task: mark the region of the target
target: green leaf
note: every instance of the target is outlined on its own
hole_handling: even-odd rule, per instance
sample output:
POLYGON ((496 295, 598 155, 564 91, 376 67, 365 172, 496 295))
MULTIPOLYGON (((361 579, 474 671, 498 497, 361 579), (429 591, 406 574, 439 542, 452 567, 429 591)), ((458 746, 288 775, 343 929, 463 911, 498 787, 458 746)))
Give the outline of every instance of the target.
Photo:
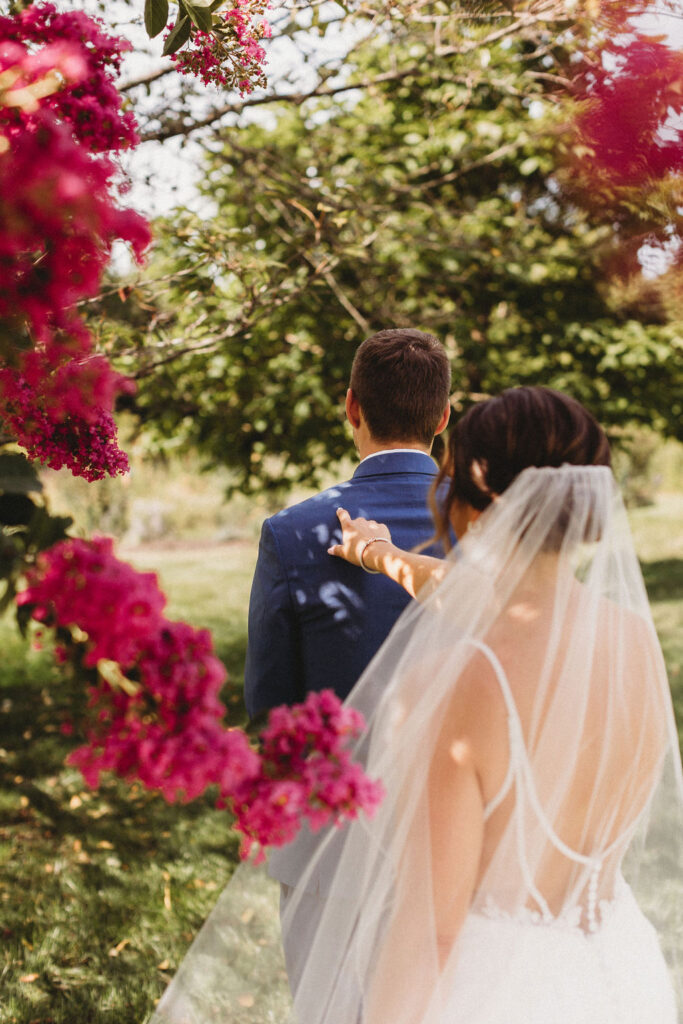
POLYGON ((149 37, 152 38, 159 34, 165 27, 167 23, 169 14, 169 7, 168 0, 145 0, 144 15, 144 19, 145 27, 149 37))
POLYGON ((197 4, 192 5, 186 2, 184 6, 190 18, 197 28, 204 32, 210 32, 212 25, 212 17, 210 7, 197 4))
POLYGON ((16 493, 5 493, 0 495, 0 524, 7 526, 21 526, 29 523, 35 511, 36 507, 33 502, 26 494, 16 493))
POLYGON ((170 55, 175 53, 186 43, 190 36, 192 24, 188 16, 182 16, 176 23, 173 29, 167 39, 163 48, 163 55, 170 55))
POLYGON ((0 579, 7 579, 12 575, 21 558, 21 554, 12 537, 4 536, 0 536, 0 579))
POLYGON ((73 521, 72 517, 51 516, 45 508, 37 507, 29 525, 31 544, 39 550, 43 550, 66 538, 68 528, 72 525, 73 521))
POLYGON ((5 362, 11 362, 16 355, 16 351, 25 351, 31 348, 33 344, 32 339, 25 325, 15 321, 4 320, 0 322, 0 355, 5 362))
MULTIPOLYGON (((16 596, 16 588, 13 580, 7 579, 5 590, 0 601, 0 616, 4 614, 12 604, 16 596)), ((25 636, 25 631, 23 635, 25 636)))
POLYGON ((10 494, 23 494, 42 491, 42 486, 33 467, 26 456, 16 453, 0 454, 0 491, 10 494))
POLYGON ((532 156, 524 160, 520 165, 519 169, 521 174, 525 176, 528 176, 532 174, 538 169, 540 162, 537 157, 532 156))
POLYGON ((28 626, 31 621, 33 606, 26 604, 16 606, 16 617, 17 625, 21 634, 24 638, 27 636, 28 626))

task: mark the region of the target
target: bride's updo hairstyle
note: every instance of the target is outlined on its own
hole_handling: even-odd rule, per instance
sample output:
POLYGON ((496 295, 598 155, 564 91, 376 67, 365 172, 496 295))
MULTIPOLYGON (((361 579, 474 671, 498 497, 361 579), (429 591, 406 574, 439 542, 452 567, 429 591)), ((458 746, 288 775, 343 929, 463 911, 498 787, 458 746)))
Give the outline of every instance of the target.
POLYGON ((439 503, 433 502, 437 538, 449 547, 449 530, 452 512, 457 505, 468 505, 479 511, 485 510, 497 496, 502 495, 519 473, 530 467, 559 467, 565 464, 581 466, 611 466, 609 441, 599 423, 579 402, 569 396, 545 387, 524 386, 505 390, 500 395, 473 405, 452 428, 443 462, 435 483, 433 494, 439 493, 439 503))

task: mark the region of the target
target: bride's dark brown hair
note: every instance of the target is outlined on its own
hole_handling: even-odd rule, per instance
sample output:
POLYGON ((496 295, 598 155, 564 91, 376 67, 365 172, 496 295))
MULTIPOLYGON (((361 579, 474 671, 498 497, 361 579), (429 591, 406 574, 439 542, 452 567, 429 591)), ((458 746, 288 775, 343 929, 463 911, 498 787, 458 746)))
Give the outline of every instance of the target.
POLYGON ((467 504, 480 511, 488 507, 494 497, 503 493, 521 471, 529 467, 558 467, 564 464, 611 466, 610 448, 606 435, 594 417, 575 399, 552 389, 538 386, 507 389, 497 396, 475 404, 457 422, 450 432, 448 444, 432 493, 432 504, 437 538, 449 547, 451 512, 455 504, 467 504))

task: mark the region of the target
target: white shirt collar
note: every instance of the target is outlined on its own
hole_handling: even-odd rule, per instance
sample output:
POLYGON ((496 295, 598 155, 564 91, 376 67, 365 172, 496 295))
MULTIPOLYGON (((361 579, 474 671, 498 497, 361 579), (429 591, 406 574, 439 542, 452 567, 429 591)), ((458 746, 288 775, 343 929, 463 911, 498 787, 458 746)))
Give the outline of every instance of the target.
POLYGON ((383 456, 402 453, 418 454, 427 457, 432 463, 433 461, 431 455, 419 449, 409 448, 392 448, 371 453, 361 460, 360 461, 359 465, 364 463, 376 456, 383 455, 383 456))

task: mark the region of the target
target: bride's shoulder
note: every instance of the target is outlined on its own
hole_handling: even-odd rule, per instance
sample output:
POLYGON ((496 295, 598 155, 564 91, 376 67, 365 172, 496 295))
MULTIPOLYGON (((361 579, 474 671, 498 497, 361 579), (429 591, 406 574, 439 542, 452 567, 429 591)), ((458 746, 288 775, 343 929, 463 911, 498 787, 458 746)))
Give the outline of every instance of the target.
POLYGON ((489 733, 495 733, 506 726, 507 710, 505 696, 502 690, 500 677, 502 669, 497 655, 484 642, 471 645, 471 652, 467 651, 467 660, 460 672, 448 705, 447 713, 457 731, 462 734, 466 733, 481 740, 489 733))

